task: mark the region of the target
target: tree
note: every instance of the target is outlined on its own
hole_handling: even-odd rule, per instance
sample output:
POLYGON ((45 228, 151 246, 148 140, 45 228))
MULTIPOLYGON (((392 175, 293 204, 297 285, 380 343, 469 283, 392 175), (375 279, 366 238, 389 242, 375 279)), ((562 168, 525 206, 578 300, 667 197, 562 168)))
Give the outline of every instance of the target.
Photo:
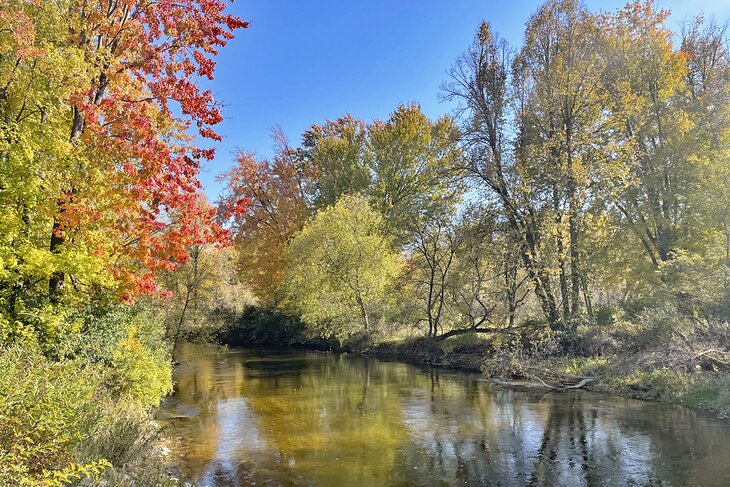
POLYGON ((497 207, 487 208, 472 207, 467 209, 460 219, 457 230, 461 234, 462 248, 457 257, 453 278, 450 284, 450 291, 456 311, 464 318, 468 326, 464 329, 452 330, 452 334, 468 331, 494 332, 502 328, 512 329, 516 324, 517 311, 527 301, 530 291, 527 285, 528 276, 521 268, 519 250, 519 237, 510 233, 506 222, 497 207), (492 327, 482 327, 490 323, 492 327))
POLYGON ((348 195, 342 197, 335 205, 319 211, 314 218, 291 243, 288 255, 289 269, 287 280, 288 295, 294 308, 300 312, 304 322, 327 335, 343 338, 359 332, 372 333, 380 320, 386 319, 394 304, 392 292, 397 278, 402 273, 403 263, 400 257, 391 250, 390 241, 381 233, 382 217, 370 207, 364 197, 357 195, 348 195))
POLYGON ((424 212, 435 211, 435 207, 451 203, 460 197, 463 190, 452 173, 454 162, 460 155, 458 149, 458 131, 452 119, 445 116, 432 123, 422 112, 420 106, 413 103, 409 105, 401 105, 384 121, 376 120, 367 127, 366 160, 374 178, 367 191, 373 206, 382 214, 390 231, 396 234, 404 232, 412 221, 424 212))
POLYGON ((456 260, 457 253, 461 250, 461 236, 458 232, 453 221, 453 212, 442 212, 420 217, 409 225, 410 246, 412 250, 411 263, 412 267, 411 278, 415 285, 417 299, 422 302, 422 321, 426 321, 428 325, 427 337, 435 337, 444 331, 444 323, 449 311, 450 298, 448 290, 456 260))
POLYGON ((35 306, 43 295, 57 303, 69 294, 91 293, 98 287, 111 288, 127 300, 156 291, 156 271, 174 267, 187 258, 186 249, 193 244, 225 241, 227 233, 214 223, 214 212, 197 204, 199 162, 213 157, 213 149, 200 149, 188 128, 194 126, 201 138, 220 140, 212 128, 222 117, 212 94, 199 88, 196 77, 213 78, 216 51, 232 38, 234 30, 248 25, 225 12, 224 1, 181 0, 177 2, 101 1, 62 0, 55 2, 31 2, 11 0, 3 3, 0 20, 0 208, 4 216, 0 228, 0 299, 12 320, 19 319, 26 306, 35 306))
POLYGON ((605 75, 605 89, 610 97, 610 116, 617 120, 612 136, 618 141, 616 145, 629 148, 622 153, 625 172, 601 182, 615 224, 628 232, 644 256, 641 279, 650 284, 653 292, 673 296, 684 312, 695 313, 700 300, 716 302, 722 298, 723 255, 727 256, 727 206, 723 194, 728 182, 726 138, 730 68, 723 27, 697 18, 684 25, 680 49, 674 47, 672 31, 665 26, 668 12, 655 9, 651 3, 635 2, 605 20, 612 26, 607 35, 608 68, 605 75))
POLYGON ((287 247, 297 232, 301 231, 311 212, 308 194, 314 184, 312 168, 299 157, 299 152, 291 148, 281 129, 275 129, 273 135, 276 145, 276 151, 272 160, 258 159, 252 154, 240 151, 236 155, 237 167, 219 177, 228 185, 219 203, 223 218, 229 220, 239 254, 238 266, 244 280, 262 304, 276 305, 281 298, 279 291, 286 273, 286 257, 287 247))
POLYGON ((619 129, 612 134, 633 150, 626 153, 627 175, 623 178, 609 180, 608 189, 614 196, 613 201, 624 222, 631 227, 655 270, 670 257, 681 236, 681 228, 688 208, 680 193, 692 193, 698 189, 700 173, 690 166, 689 160, 700 147, 695 125, 686 109, 687 86, 685 82, 687 71, 686 57, 673 49, 670 31, 663 25, 669 12, 655 10, 651 4, 636 2, 629 5, 609 20, 612 27, 607 41, 610 58, 606 89, 611 97, 612 115, 620 120, 619 129))
MULTIPOLYGON (((465 157, 457 161, 459 170, 479 188, 486 189, 490 198, 494 198, 501 208, 507 223, 507 227, 513 234, 523 236, 518 248, 522 263, 529 276, 546 320, 555 328, 560 327, 560 316, 551 278, 550 264, 545 239, 545 212, 531 200, 532 191, 531 182, 520 169, 518 153, 519 139, 515 145, 510 145, 508 119, 511 100, 508 96, 508 79, 509 49, 504 41, 495 37, 488 23, 482 23, 471 46, 456 62, 449 72, 450 80, 443 85, 443 97, 459 102, 457 114, 461 124, 461 140, 465 157)), ((518 94, 521 90, 513 90, 510 94, 518 94)))
POLYGON ((533 196, 543 208, 549 208, 554 223, 556 255, 561 295, 562 320, 569 324, 577 314, 580 306, 580 292, 584 281, 581 257, 583 250, 580 241, 590 184, 602 173, 601 164, 606 158, 597 147, 606 126, 604 113, 607 97, 601 87, 603 58, 597 20, 578 0, 552 0, 543 5, 527 24, 524 44, 513 63, 513 79, 519 102, 517 118, 520 169, 529 179, 533 196))
POLYGON ((190 258, 173 271, 163 274, 160 278, 161 284, 172 293, 171 297, 158 301, 160 314, 166 316, 166 337, 168 342, 172 344, 172 356, 175 357, 180 341, 187 333, 194 332, 204 336, 206 329, 213 329, 216 324, 216 316, 221 314, 242 312, 245 306, 250 304, 252 300, 250 293, 240 282, 234 269, 237 258, 235 249, 229 247, 220 249, 210 245, 197 245, 188 250, 190 258))
POLYGON ((327 120, 324 124, 311 126, 302 136, 302 148, 300 152, 303 158, 312 169, 315 176, 315 185, 311 188, 315 208, 319 209, 334 205, 341 196, 365 191, 371 182, 371 175, 364 156, 366 137, 366 125, 349 114, 333 121, 327 120))

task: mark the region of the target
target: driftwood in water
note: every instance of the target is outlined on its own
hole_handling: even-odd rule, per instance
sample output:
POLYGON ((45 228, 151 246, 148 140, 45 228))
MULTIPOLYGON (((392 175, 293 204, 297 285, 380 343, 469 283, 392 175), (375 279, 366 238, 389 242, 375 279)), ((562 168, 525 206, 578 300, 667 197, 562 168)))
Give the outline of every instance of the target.
POLYGON ((544 386, 552 390, 559 391, 582 388, 589 384, 598 380, 598 377, 584 376, 578 376, 547 370, 530 367, 525 369, 529 377, 536 379, 544 386))
POLYGON ((546 388, 558 392, 573 389, 580 389, 600 379, 598 377, 586 376, 576 376, 548 370, 531 367, 526 367, 522 375, 527 378, 535 380, 538 382, 514 381, 507 381, 496 378, 491 380, 492 384, 515 387, 546 388))

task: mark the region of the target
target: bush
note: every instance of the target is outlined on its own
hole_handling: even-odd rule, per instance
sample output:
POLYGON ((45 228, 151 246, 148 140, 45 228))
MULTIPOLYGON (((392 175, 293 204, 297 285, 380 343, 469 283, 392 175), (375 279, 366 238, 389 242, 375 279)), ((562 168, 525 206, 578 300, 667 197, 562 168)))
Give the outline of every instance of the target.
POLYGON ((219 340, 225 344, 235 346, 258 345, 276 346, 302 344, 307 342, 309 338, 306 327, 298 317, 292 316, 277 310, 249 306, 243 312, 239 318, 231 321, 227 326, 222 329, 219 335, 219 340))
POLYGON ((627 311, 620 308, 606 307, 599 308, 594 322, 579 325, 577 329, 576 346, 576 352, 584 356, 603 355, 610 355, 620 353, 632 353, 640 351, 669 345, 677 336, 691 333, 696 329, 690 318, 679 312, 674 304, 666 303, 640 309, 634 309, 630 307, 627 311))
POLYGON ((165 325, 161 315, 142 305, 133 306, 121 305, 110 306, 94 302, 68 318, 75 323, 74 331, 61 335, 55 348, 58 357, 78 358, 89 364, 113 365, 115 352, 123 342, 129 339, 131 333, 145 348, 156 352, 165 350, 165 325))
POLYGON ((111 464, 104 472, 104 479, 107 486, 122 487, 178 485, 168 474, 160 444, 161 429, 147 411, 141 411, 136 403, 123 401, 123 402, 108 403, 101 408, 102 414, 83 449, 83 455, 87 458, 104 458, 111 464))
POLYGON ((75 332, 62 335, 53 350, 55 356, 77 360, 89 365, 106 367, 110 372, 106 375, 106 387, 119 399, 131 399, 138 402, 142 407, 157 405, 160 399, 172 391, 171 362, 164 338, 165 329, 163 319, 143 306, 133 306, 117 305, 110 309, 97 303, 93 303, 69 318, 76 322, 75 332))
POLYGON ((727 376, 698 373, 691 373, 665 368, 648 371, 636 371, 628 375, 616 375, 608 378, 608 385, 613 392, 638 398, 655 400, 680 404, 688 407, 712 410, 727 414, 730 410, 730 401, 727 392, 728 380, 727 376))
POLYGON ((171 363, 169 357, 165 351, 159 348, 155 349, 148 348, 138 338, 136 329, 134 328, 129 331, 127 338, 119 343, 118 347, 112 354, 112 370, 110 376, 110 389, 122 397, 129 397, 143 406, 158 406, 161 398, 172 392, 171 363))
MULTIPOLYGON (((168 485, 173 482, 165 472, 159 448, 155 447, 159 430, 150 417, 149 407, 157 404, 172 388, 170 359, 163 339, 164 329, 162 322, 142 307, 118 306, 110 308, 92 304, 79 313, 59 313, 59 326, 46 327, 41 334, 32 322, 24 326, 14 323, 14 333, 4 335, 5 344, 0 343, 0 453, 0 485, 67 485, 81 482, 85 485, 95 485, 103 480, 106 485, 168 485)), ((50 324, 39 316, 37 320, 50 324)))
POLYGON ((16 345, 0 352, 0 377, 4 378, 0 384, 0 485, 36 486, 41 485, 64 485, 68 481, 98 474, 109 464, 103 458, 85 462, 79 459, 80 448, 100 416, 96 406, 102 391, 103 374, 96 368, 84 367, 77 361, 52 362, 41 355, 35 346, 23 347, 16 345))

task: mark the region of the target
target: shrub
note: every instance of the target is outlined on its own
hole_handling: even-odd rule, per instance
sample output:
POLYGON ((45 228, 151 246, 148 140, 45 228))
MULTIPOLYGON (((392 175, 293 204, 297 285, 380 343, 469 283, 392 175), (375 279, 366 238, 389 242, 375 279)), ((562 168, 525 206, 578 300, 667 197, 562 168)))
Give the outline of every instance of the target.
POLYGON ((165 349, 165 325, 161 315, 142 305, 133 306, 119 305, 111 307, 102 303, 92 302, 82 310, 69 317, 76 325, 71 332, 61 336, 56 347, 58 357, 78 358, 89 364, 99 364, 109 366, 113 365, 113 356, 121 344, 128 340, 131 332, 145 349, 156 351, 165 349))
POLYGON ((110 464, 103 473, 106 486, 122 487, 179 485, 168 475, 160 443, 161 429, 147 411, 141 411, 136 403, 125 401, 119 402, 111 401, 100 407, 102 413, 89 438, 84 444, 83 453, 84 458, 105 458, 110 464))
POLYGON ((251 306, 246 308, 239 318, 230 322, 220 333, 220 339, 223 343, 234 346, 255 344, 277 346, 299 344, 305 343, 309 337, 305 325, 296 317, 271 309, 251 306))
POLYGON ((79 450, 91 429, 98 419, 99 412, 96 408, 96 403, 102 391, 102 373, 96 368, 84 367, 77 361, 52 362, 41 355, 35 346, 23 347, 16 345, 0 352, 0 377, 4 378, 0 384, 0 485, 36 486, 41 485, 63 485, 71 480, 99 474, 109 463, 102 459, 85 462, 79 461, 79 450))
POLYGON ((102 366, 108 369, 105 386, 120 399, 130 398, 144 407, 158 404, 160 399, 172 391, 171 366, 169 354, 164 339, 164 323, 161 317, 142 306, 132 306, 118 305, 111 308, 93 303, 69 319, 76 321, 75 332, 63 335, 55 346, 53 355, 63 358, 71 358, 93 366, 102 366))
POLYGON ((162 321, 141 307, 92 305, 80 312, 59 314, 59 318, 52 323, 39 315, 34 320, 52 325, 41 330, 32 323, 21 325, 13 323, 13 334, 3 334, 4 345, 0 344, 0 484, 18 486, 66 485, 80 482, 84 485, 95 485, 103 480, 106 485, 168 485, 171 481, 164 471, 161 455, 155 446, 159 430, 150 417, 149 406, 156 405, 172 388, 170 359, 163 339, 164 329, 162 321))
POLYGON ((599 308, 595 322, 578 325, 577 329, 576 352, 585 356, 636 352, 661 346, 667 346, 680 334, 689 334, 693 332, 695 327, 690 318, 679 312, 674 304, 665 303, 644 308, 640 310, 630 309, 626 311, 616 308, 599 308))
POLYGON ((172 392, 171 364, 167 353, 160 348, 154 349, 147 347, 138 337, 136 327, 129 330, 127 338, 121 342, 112 354, 112 368, 110 376, 110 389, 123 397, 129 397, 143 406, 158 406, 161 398, 172 392))

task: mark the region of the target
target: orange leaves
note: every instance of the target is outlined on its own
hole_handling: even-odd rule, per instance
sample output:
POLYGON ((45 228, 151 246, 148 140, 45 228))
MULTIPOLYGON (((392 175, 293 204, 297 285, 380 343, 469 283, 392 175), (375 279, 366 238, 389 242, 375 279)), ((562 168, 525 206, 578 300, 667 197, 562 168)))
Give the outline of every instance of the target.
POLYGON ((313 183, 311 172, 300 159, 297 151, 290 148, 283 134, 275 131, 274 136, 278 146, 273 160, 257 159, 253 154, 241 151, 236 154, 237 166, 220 178, 227 183, 227 190, 219 204, 222 218, 231 221, 234 237, 243 255, 238 266, 257 297, 264 302, 271 303, 276 300, 278 288, 283 280, 286 268, 285 255, 286 245, 303 226, 310 212, 305 196, 306 188, 313 183))
MULTIPOLYGON (((234 37, 234 31, 249 24, 227 13, 225 0, 121 0, 114 2, 91 0, 65 9, 50 3, 24 4, 29 16, 16 15, 12 36, 17 57, 40 53, 32 49, 39 41, 53 44, 61 54, 66 49, 81 50, 84 64, 77 72, 77 79, 83 79, 63 97, 66 111, 80 114, 81 123, 75 120, 63 137, 73 139, 76 156, 62 183, 72 197, 61 197, 53 215, 67 247, 88 245, 87 253, 108 259, 111 272, 127 301, 145 293, 158 292, 154 279, 158 270, 170 270, 186 260, 190 245, 229 243, 229 234, 215 222, 216 210, 201 198, 198 176, 201 161, 214 159, 215 149, 198 147, 188 131, 192 127, 202 139, 222 140, 213 127, 222 120, 220 107, 210 91, 200 88, 198 77, 214 79, 216 51, 234 37), (43 9, 55 9, 54 16, 67 24, 67 38, 35 39, 34 23, 43 21, 43 9)), ((240 214, 246 207, 242 200, 233 209, 240 214)), ((64 161, 53 161, 61 167, 64 161)))
MULTIPOLYGON (((36 33, 31 19, 24 12, 12 12, 0 11, 0 24, 10 24, 9 32, 11 36, 17 56, 22 59, 41 56, 45 54, 44 50, 35 47, 35 39, 36 33)), ((0 46, 2 46, 2 37, 0 37, 0 46)))

